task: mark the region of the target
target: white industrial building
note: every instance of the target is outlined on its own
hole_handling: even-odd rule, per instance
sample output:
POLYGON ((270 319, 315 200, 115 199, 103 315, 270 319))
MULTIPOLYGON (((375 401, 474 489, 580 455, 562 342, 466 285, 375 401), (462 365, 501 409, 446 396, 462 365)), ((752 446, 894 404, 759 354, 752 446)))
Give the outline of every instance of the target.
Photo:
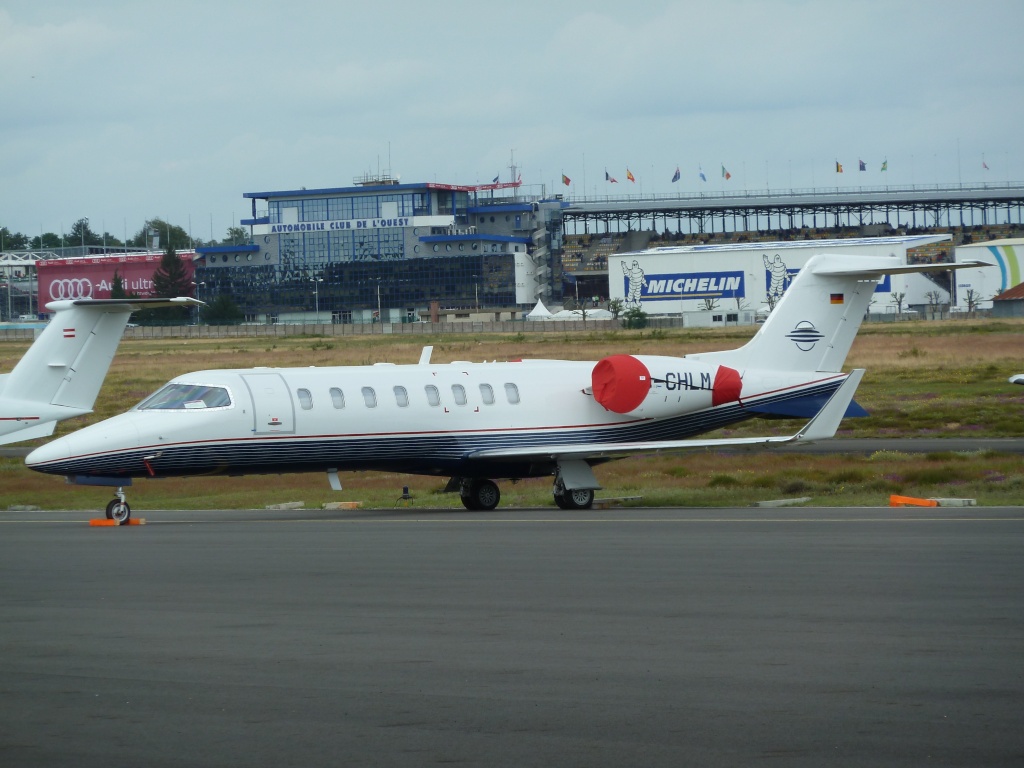
POLYGON ((996 268, 966 268, 956 271, 955 307, 960 311, 977 310, 989 310, 993 308, 993 298, 1018 285, 1024 280, 1024 239, 1001 239, 978 244, 956 246, 955 257, 957 263, 976 259, 994 263, 996 268))
MULTIPOLYGON (((774 306, 793 277, 813 255, 825 252, 872 256, 897 256, 906 263, 908 249, 951 240, 950 235, 930 235, 682 246, 666 247, 608 256, 609 298, 622 300, 625 310, 638 307, 649 315, 683 315, 688 325, 748 324, 774 306)), ((870 308, 872 313, 896 312, 895 294, 903 294, 902 308, 933 303, 937 291, 940 304, 949 304, 950 291, 923 275, 915 273, 885 277, 876 290, 877 298, 870 308)))

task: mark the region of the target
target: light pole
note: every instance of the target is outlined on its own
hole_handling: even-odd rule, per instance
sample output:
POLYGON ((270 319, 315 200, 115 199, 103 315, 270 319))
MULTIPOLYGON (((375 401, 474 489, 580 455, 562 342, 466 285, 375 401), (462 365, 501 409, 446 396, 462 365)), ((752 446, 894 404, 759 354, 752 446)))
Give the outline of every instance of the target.
MULTIPOLYGON (((195 297, 197 300, 201 300, 200 295, 200 288, 205 287, 206 283, 193 281, 194 291, 195 297)), ((201 317, 200 306, 196 304, 195 311, 195 324, 200 326, 201 317)))
POLYGON ((380 282, 381 278, 377 278, 376 281, 377 304, 378 308, 377 313, 378 320, 383 327, 383 321, 381 305, 380 282))
POLYGON ((85 244, 84 240, 85 232, 88 226, 89 222, 88 217, 84 217, 81 221, 82 226, 81 229, 81 238, 82 242, 83 256, 85 255, 85 244))
POLYGON ((475 303, 476 311, 478 314, 480 310, 479 297, 479 278, 477 274, 472 275, 474 281, 475 303))
POLYGON ((310 280, 314 285, 315 310, 316 316, 316 324, 319 325, 319 310, 318 291, 319 283, 323 282, 323 278, 310 278, 310 280))

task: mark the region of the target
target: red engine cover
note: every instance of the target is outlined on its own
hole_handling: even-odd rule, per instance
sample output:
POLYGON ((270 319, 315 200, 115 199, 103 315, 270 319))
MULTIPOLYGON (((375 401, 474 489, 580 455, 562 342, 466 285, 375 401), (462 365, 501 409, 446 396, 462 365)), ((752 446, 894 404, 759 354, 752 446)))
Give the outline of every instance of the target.
POLYGON ((742 381, 739 372, 735 369, 720 365, 716 374, 713 387, 712 404, 715 406, 725 403, 739 400, 742 388, 742 381))
POLYGON ((647 368, 640 360, 628 355, 614 355, 601 360, 595 366, 592 372, 592 387, 595 400, 607 409, 616 413, 625 414, 639 407, 651 389, 651 376, 647 368))

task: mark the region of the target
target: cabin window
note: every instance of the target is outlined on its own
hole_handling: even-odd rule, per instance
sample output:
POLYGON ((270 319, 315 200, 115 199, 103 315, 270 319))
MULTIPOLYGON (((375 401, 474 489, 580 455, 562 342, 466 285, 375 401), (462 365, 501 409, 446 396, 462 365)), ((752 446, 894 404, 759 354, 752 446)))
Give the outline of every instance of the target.
POLYGON ((303 388, 297 389, 297 394, 300 405, 303 410, 310 410, 313 406, 312 396, 310 390, 303 388))
POLYGON ((466 405, 467 401, 467 397, 465 388, 462 385, 456 384, 452 386, 452 392, 456 404, 462 406, 466 405))
POLYGON ((163 410, 181 410, 204 409, 226 407, 231 405, 231 398, 226 388, 184 383, 170 383, 138 405, 138 410, 156 409, 163 410))
POLYGON ((482 400, 485 405, 493 405, 495 401, 493 389, 489 384, 484 383, 479 385, 482 400))
POLYGON ((369 408, 375 408, 377 405, 376 395, 374 389, 370 387, 362 387, 361 391, 364 399, 365 405, 369 408))
POLYGON ((505 383, 504 387, 507 399, 510 404, 518 404, 520 401, 520 397, 518 387, 513 383, 505 383))
POLYGON ((399 407, 408 407, 409 401, 407 391, 405 387, 401 386, 395 386, 393 389, 396 401, 399 407))
POLYGON ((345 406, 345 400, 343 391, 339 388, 330 388, 329 392, 331 397, 334 408, 339 409, 343 409, 345 406))
POLYGON ((429 405, 434 406, 440 406, 440 397, 438 388, 433 385, 426 385, 425 391, 429 405))

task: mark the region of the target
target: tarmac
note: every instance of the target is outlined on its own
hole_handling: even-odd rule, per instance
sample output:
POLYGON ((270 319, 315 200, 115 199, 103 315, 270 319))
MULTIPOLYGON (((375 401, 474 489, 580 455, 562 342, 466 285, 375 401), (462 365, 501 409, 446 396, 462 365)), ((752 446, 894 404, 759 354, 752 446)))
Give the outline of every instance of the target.
POLYGON ((521 510, 145 511, 146 526, 95 529, 84 512, 0 512, 0 765, 299 766, 332 765, 626 766, 1021 765, 1024 757, 1020 712, 1024 686, 1024 507, 954 509, 881 508, 521 510))

